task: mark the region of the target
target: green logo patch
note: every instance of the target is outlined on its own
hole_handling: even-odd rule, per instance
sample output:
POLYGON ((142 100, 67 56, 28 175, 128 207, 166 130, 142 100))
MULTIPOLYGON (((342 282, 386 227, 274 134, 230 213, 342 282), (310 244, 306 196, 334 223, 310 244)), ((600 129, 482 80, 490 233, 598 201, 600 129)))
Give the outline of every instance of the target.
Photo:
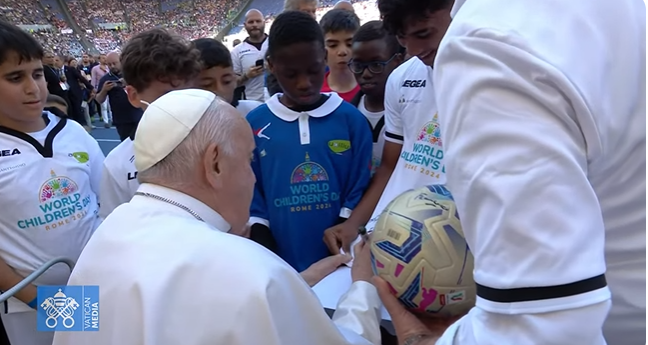
POLYGON ((331 150, 332 151, 337 154, 340 154, 344 152, 349 150, 351 148, 351 144, 350 141, 346 140, 332 140, 328 142, 328 145, 331 150))
POLYGON ((74 158, 80 163, 87 163, 89 160, 89 156, 87 152, 73 152, 75 153, 70 153, 69 156, 74 158))

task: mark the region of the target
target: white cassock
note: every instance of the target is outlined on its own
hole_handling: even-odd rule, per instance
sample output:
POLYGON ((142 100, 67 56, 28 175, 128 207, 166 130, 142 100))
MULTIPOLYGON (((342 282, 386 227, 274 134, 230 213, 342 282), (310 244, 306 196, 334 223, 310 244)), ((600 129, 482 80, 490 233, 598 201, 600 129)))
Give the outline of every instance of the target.
POLYGON ((374 287, 367 282, 356 282, 340 300, 332 320, 328 317, 318 299, 299 274, 281 259, 261 246, 247 239, 225 232, 231 227, 220 215, 201 202, 183 193, 152 184, 142 184, 138 191, 152 194, 183 204, 205 221, 200 221, 188 211, 164 201, 138 194, 129 202, 118 207, 100 226, 85 248, 70 278, 69 285, 99 285, 100 330, 96 332, 56 332, 53 345, 196 345, 200 344, 247 345, 305 345, 380 344, 380 300, 374 287))

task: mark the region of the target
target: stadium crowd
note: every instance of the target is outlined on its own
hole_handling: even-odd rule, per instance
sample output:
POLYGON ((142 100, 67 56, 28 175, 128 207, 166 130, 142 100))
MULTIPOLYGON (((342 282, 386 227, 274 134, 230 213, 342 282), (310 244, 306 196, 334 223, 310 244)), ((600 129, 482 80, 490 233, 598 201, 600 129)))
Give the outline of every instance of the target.
POLYGON ((0 17, 11 23, 19 25, 37 25, 41 27, 29 27, 30 31, 45 47, 54 52, 79 57, 83 50, 83 39, 90 45, 87 50, 104 53, 118 48, 134 34, 152 27, 164 27, 172 30, 188 39, 216 35, 240 10, 244 2, 240 0, 222 0, 218 1, 202 0, 157 1, 141 0, 126 1, 114 0, 66 0, 60 3, 54 0, 1 0, 0 5, 0 17), (64 3, 72 17, 67 17, 59 5, 64 3), (104 24, 116 24, 105 29, 104 24), (74 30, 76 23, 80 31, 74 30))

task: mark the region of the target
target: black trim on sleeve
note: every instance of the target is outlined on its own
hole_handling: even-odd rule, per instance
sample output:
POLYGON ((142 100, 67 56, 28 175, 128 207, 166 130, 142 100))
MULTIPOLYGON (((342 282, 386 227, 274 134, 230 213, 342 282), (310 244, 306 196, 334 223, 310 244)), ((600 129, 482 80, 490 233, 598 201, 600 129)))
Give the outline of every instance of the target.
POLYGON ((2 126, 0 126, 0 132, 8 135, 13 136, 26 142, 30 144, 45 158, 49 158, 53 157, 53 141, 55 137, 65 126, 67 121, 65 118, 61 118, 54 128, 49 132, 45 140, 44 145, 41 145, 39 142, 29 135, 25 133, 17 131, 13 129, 2 126))
POLYGON ((250 236, 250 240, 251 240, 263 246, 271 251, 276 254, 278 253, 278 246, 275 239, 270 230, 265 224, 256 223, 251 226, 250 236))
POLYGON ((477 296, 493 302, 506 303, 525 302, 552 299, 572 296, 585 293, 603 288, 608 285, 604 274, 595 277, 568 284, 543 287, 504 289, 496 289, 477 284, 477 296))
POLYGON ((399 135, 392 133, 386 131, 385 134, 386 137, 396 140, 403 141, 404 139, 405 138, 401 135, 399 135))

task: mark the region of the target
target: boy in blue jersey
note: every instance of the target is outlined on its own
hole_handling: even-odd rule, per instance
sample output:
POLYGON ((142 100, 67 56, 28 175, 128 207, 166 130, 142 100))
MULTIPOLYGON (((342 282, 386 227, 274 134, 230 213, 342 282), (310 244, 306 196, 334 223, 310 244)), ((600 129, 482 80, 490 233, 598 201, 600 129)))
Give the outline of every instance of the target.
POLYGON ((252 165, 257 179, 251 210, 252 237, 269 230, 276 243, 275 252, 300 272, 330 254, 322 239, 325 229, 347 218, 360 199, 369 182, 372 151, 371 131, 364 116, 350 104, 345 102, 336 93, 324 94, 319 93, 323 83, 326 53, 322 31, 312 17, 302 12, 288 11, 278 16, 272 26, 269 38, 268 65, 284 92, 275 95, 263 105, 249 113, 247 118, 254 132, 256 144, 252 165))

